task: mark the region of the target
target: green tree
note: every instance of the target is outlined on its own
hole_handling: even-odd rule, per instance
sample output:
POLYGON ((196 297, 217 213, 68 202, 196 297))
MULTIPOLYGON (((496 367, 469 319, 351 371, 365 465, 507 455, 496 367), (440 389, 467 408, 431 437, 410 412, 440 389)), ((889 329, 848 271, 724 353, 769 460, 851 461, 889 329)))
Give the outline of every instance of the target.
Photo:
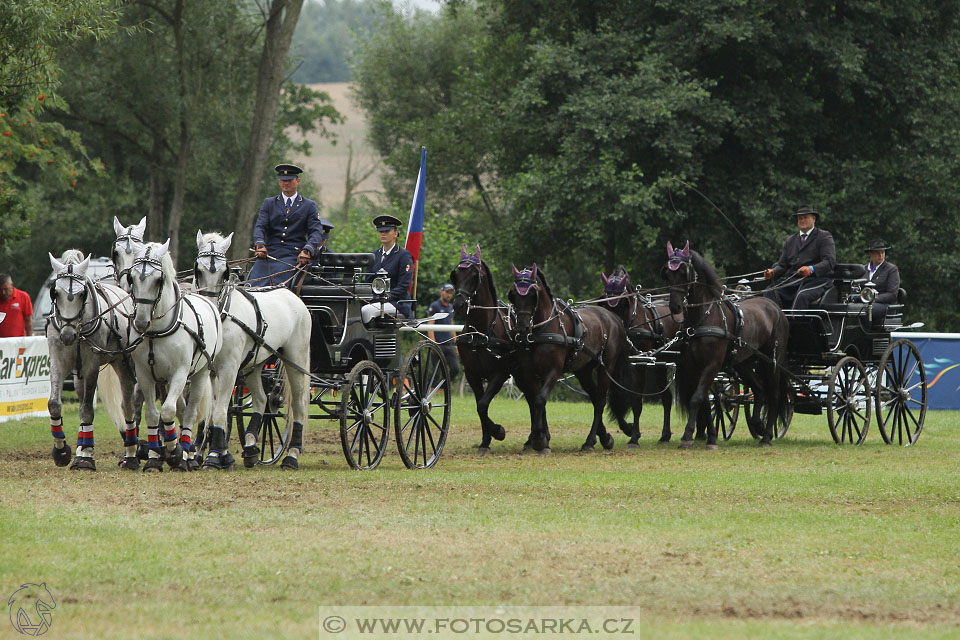
POLYGON ((368 1, 347 0, 308 1, 304 6, 294 34, 291 49, 291 58, 296 68, 291 78, 293 82, 303 84, 350 81, 353 77, 347 60, 356 45, 356 34, 374 27, 377 21, 376 3, 368 1))

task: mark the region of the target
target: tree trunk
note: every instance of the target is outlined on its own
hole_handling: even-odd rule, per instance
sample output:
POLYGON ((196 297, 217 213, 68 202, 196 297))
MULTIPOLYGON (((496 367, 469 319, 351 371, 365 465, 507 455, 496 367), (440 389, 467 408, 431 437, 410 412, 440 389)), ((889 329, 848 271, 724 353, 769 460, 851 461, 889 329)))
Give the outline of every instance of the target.
POLYGON ((230 251, 233 259, 249 257, 253 227, 259 209, 257 199, 269 149, 273 139, 275 117, 280 101, 280 91, 286 72, 286 63, 293 34, 304 0, 272 0, 268 7, 264 42, 259 68, 255 107, 249 142, 242 160, 234 212, 234 237, 230 251))

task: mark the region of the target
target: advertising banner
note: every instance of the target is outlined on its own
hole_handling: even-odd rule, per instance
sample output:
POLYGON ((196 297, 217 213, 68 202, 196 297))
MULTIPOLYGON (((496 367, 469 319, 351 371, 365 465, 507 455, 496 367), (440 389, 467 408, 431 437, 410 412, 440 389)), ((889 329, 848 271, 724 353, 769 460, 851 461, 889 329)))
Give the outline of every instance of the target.
POLYGON ((960 333, 938 333, 896 332, 891 335, 893 339, 905 338, 911 341, 918 349, 924 364, 927 382, 927 401, 929 409, 946 409, 955 410, 960 409, 960 333))
POLYGON ((47 416, 47 404, 50 388, 50 363, 46 337, 0 338, 0 422, 31 416, 47 416))

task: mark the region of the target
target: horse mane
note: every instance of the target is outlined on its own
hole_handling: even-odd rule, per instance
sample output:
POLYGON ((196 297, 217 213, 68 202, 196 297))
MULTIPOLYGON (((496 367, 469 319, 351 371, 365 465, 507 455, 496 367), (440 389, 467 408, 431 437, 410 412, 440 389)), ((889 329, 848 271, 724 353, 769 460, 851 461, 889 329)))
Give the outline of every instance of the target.
POLYGON ((492 299, 496 302, 498 298, 492 273, 489 267, 485 261, 481 260, 480 265, 483 270, 489 284, 489 287, 491 291, 492 299))
MULTIPOLYGON (((163 270, 171 272, 175 275, 176 274, 176 270, 169 252, 168 250, 160 259, 163 270)), ((150 242, 143 245, 145 252, 150 249, 150 255, 153 256, 155 250, 164 246, 160 243, 154 242, 150 242)))
POLYGON ((721 297, 723 293, 723 285, 718 275, 713 267, 702 255, 691 249, 691 261, 700 278, 701 282, 707 286, 711 293, 717 297, 721 297))
POLYGON ((68 249, 63 253, 59 259, 59 262, 66 264, 80 264, 85 258, 83 252, 77 249, 68 249))
POLYGON ((218 232, 214 231, 203 234, 201 241, 205 244, 212 242, 219 244, 223 242, 225 238, 218 232))
POLYGON ((539 280, 541 280, 545 291, 551 299, 553 295, 544 272, 540 267, 537 267, 537 275, 539 280))

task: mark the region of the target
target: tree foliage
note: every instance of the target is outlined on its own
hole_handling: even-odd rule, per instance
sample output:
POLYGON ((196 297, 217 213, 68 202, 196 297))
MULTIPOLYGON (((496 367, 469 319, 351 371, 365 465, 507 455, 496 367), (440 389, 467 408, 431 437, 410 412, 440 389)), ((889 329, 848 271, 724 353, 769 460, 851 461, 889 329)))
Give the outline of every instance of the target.
POLYGON ((359 96, 373 123, 371 139, 394 172, 387 184, 397 193, 408 191, 416 173, 398 161, 415 142, 454 150, 449 161, 436 162, 431 181, 442 205, 458 212, 459 228, 495 248, 501 261, 545 264, 559 288, 579 297, 596 292, 598 271, 623 263, 650 287, 664 259, 664 242, 688 240, 728 274, 756 271, 775 261, 798 205, 810 202, 823 212, 821 223, 837 237, 839 260, 863 262, 862 246, 874 236, 895 240, 890 259, 900 265, 915 313, 938 326, 956 325, 957 313, 944 311, 946 298, 960 295, 951 248, 960 240, 960 218, 957 214, 960 132, 953 124, 960 110, 960 8, 949 3, 850 1, 841 4, 758 0, 570 0, 449 1, 437 18, 391 19, 363 46, 356 67, 359 96), (469 206, 477 200, 477 175, 490 207, 469 206))
POLYGON ((303 84, 337 82, 346 82, 353 79, 348 59, 356 44, 356 35, 375 26, 377 22, 376 2, 367 0, 317 0, 305 3, 293 39, 290 56, 295 68, 291 81, 303 84))

